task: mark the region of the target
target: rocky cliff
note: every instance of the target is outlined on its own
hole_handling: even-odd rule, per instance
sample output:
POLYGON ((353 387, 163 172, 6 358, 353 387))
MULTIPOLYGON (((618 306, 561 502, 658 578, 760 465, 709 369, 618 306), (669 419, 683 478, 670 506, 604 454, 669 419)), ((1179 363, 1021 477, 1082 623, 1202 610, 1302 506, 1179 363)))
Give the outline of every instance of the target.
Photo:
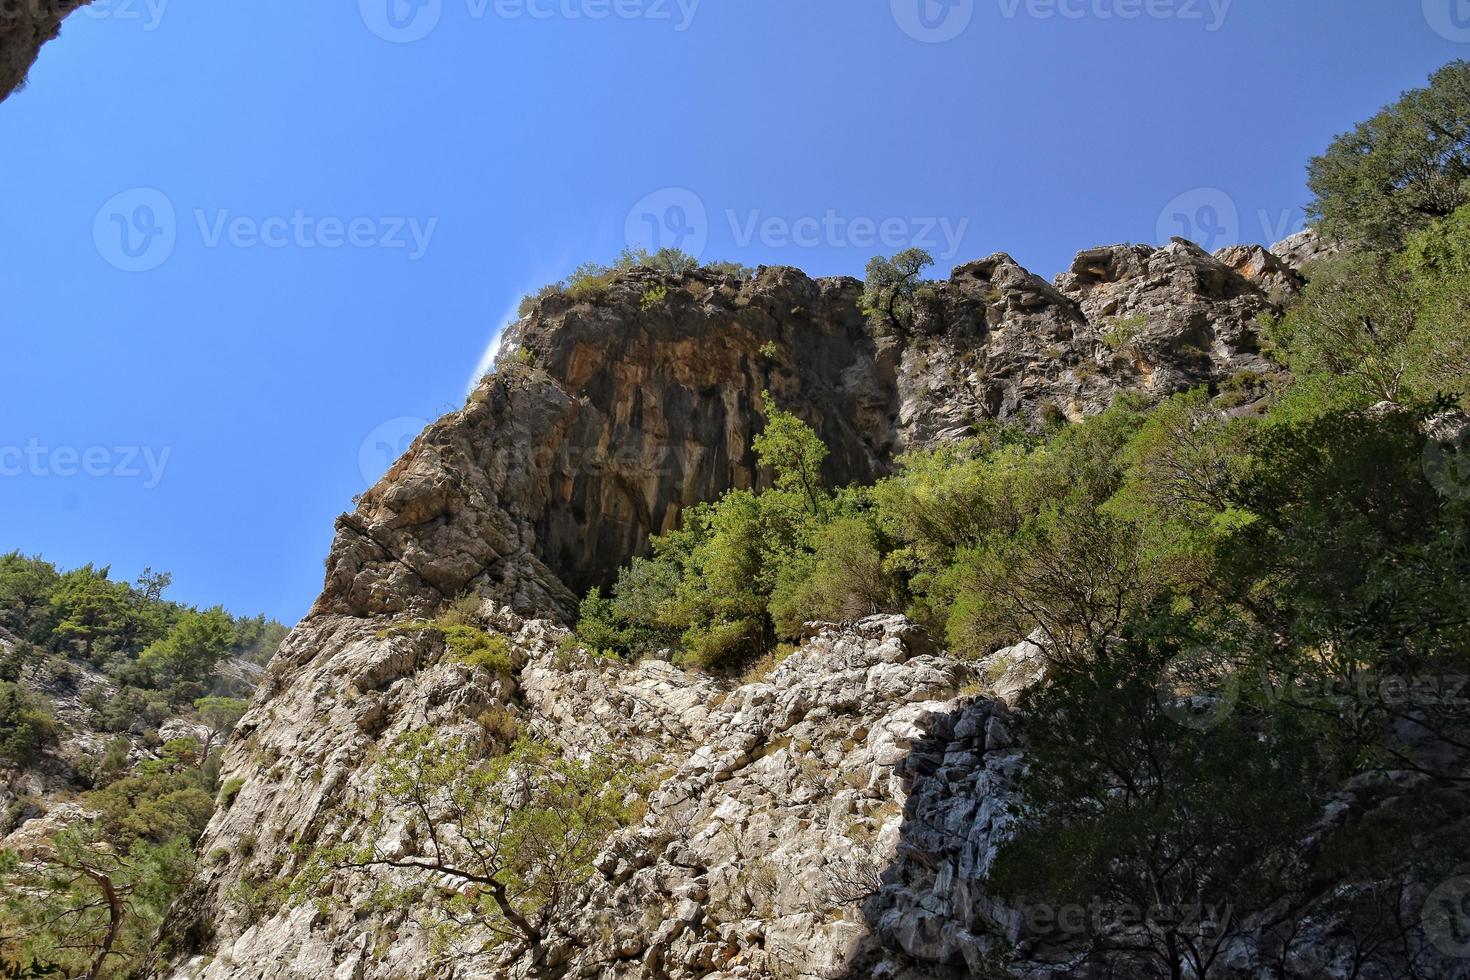
MULTIPOLYGON (((1088 250, 1050 283, 1001 254, 960 267, 922 303, 910 333, 876 333, 859 310, 860 283, 768 267, 750 277, 629 271, 592 301, 549 294, 510 329, 498 366, 460 410, 432 425, 338 528, 322 597, 281 649, 227 753, 223 777, 235 790, 200 844, 206 863, 193 892, 176 912, 162 974, 182 978, 613 977, 949 977, 979 972, 993 935, 1016 935, 1014 915, 986 900, 982 878, 1002 834, 1006 786, 1018 763, 999 696, 1026 675, 1026 646, 986 667, 952 659, 901 617, 821 628, 771 674, 739 685, 653 662, 621 667, 567 650, 563 628, 584 588, 603 583, 687 505, 761 480, 751 449, 770 399, 810 421, 832 448, 829 477, 842 482, 878 477, 904 449, 964 436, 980 420, 1087 416, 1127 389, 1158 396, 1268 367, 1258 354, 1254 323, 1292 298, 1303 282, 1283 257, 1253 246, 1208 253, 1178 240, 1162 248, 1115 246, 1088 250), (611 744, 657 771, 641 824, 612 838, 573 914, 534 955, 477 947, 449 958, 434 950, 414 910, 373 901, 387 871, 336 884, 355 912, 267 898, 319 842, 369 843, 368 793, 377 754, 399 734, 428 725, 490 745, 502 736, 483 719, 496 711, 577 756, 611 744), (456 662, 433 631, 395 629, 467 592, 480 597, 479 622, 511 639, 513 678, 456 662)), ((408 855, 421 845, 406 812, 376 848, 408 855)))
POLYGON ((23 84, 43 45, 58 36, 64 19, 78 9, 89 4, 92 0, 20 0, 0 5, 0 102, 5 99, 23 84))
POLYGON ((624 274, 594 303, 556 294, 542 300, 508 331, 498 369, 479 386, 464 409, 433 424, 351 514, 339 520, 324 591, 313 615, 381 616, 428 611, 468 589, 502 601, 521 613, 565 617, 587 587, 602 584, 655 533, 671 528, 683 507, 759 481, 751 441, 764 425, 765 393, 812 424, 832 450, 826 476, 840 484, 881 476, 902 450, 964 436, 981 419, 1037 419, 1051 411, 1075 418, 1103 409, 1121 389, 1161 396, 1246 371, 1270 371, 1257 352, 1255 323, 1295 295, 1302 280, 1283 260, 1259 247, 1232 247, 1212 256, 1182 239, 1165 247, 1113 246, 1085 251, 1051 284, 1001 254, 960 267, 923 303, 910 336, 876 334, 859 309, 862 286, 850 278, 812 279, 791 268, 764 268, 748 279, 697 271, 674 277, 646 270, 624 274))

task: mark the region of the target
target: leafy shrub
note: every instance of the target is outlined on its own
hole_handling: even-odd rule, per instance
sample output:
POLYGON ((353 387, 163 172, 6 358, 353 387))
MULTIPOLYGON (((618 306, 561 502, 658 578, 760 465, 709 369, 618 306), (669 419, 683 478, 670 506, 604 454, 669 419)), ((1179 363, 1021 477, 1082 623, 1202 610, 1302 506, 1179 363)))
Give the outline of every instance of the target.
POLYGON ((761 655, 767 644, 767 634, 759 620, 751 618, 739 620, 703 623, 693 627, 686 633, 684 640, 687 649, 678 661, 708 671, 731 671, 742 667, 761 655))
POLYGON ((7 681, 0 681, 0 760, 14 765, 25 766, 37 760, 46 748, 55 744, 57 739, 58 723, 39 696, 27 692, 17 684, 7 681))
POLYGON ((499 634, 491 634, 472 626, 464 625, 454 625, 441 628, 451 660, 472 668, 478 668, 508 677, 514 674, 509 641, 499 634))
POLYGON ((1132 348, 1138 337, 1148 328, 1148 317, 1140 314, 1132 317, 1114 319, 1102 337, 1104 344, 1114 351, 1122 351, 1132 348))
POLYGON ((643 312, 647 312, 663 304, 666 300, 669 294, 667 287, 657 284, 646 289, 641 299, 640 308, 643 312))
POLYGON ((244 779, 239 777, 233 777, 224 783, 219 792, 219 805, 227 809, 232 805, 245 783, 244 779))
POLYGON ((603 299, 617 278, 617 270, 592 262, 577 267, 569 276, 566 282, 565 291, 568 297, 577 302, 590 302, 603 299))
MULTIPOLYGON (((578 886, 594 873, 592 862, 611 833, 628 824, 634 783, 627 762, 604 754, 584 762, 560 757, 550 747, 523 738, 498 759, 482 759, 463 741, 445 738, 425 728, 398 739, 381 762, 368 809, 379 823, 406 809, 425 816, 426 852, 414 866, 422 876, 480 886, 461 890, 436 917, 436 932, 441 941, 463 936, 471 923, 490 930, 500 942, 517 941, 536 949, 548 935, 551 925, 578 901, 578 886)), ((392 863, 370 845, 364 848, 330 847, 316 851, 292 885, 292 893, 301 898, 325 891, 327 903, 340 901, 341 890, 319 888, 326 879, 392 863)))
POLYGON ((479 622, 480 611, 483 604, 482 599, 474 593, 465 593, 452 601, 441 611, 436 620, 437 624, 443 627, 462 625, 475 625, 479 622))
POLYGON ((747 280, 754 277, 755 270, 747 266, 731 261, 715 261, 706 264, 704 268, 714 274, 726 277, 747 280))

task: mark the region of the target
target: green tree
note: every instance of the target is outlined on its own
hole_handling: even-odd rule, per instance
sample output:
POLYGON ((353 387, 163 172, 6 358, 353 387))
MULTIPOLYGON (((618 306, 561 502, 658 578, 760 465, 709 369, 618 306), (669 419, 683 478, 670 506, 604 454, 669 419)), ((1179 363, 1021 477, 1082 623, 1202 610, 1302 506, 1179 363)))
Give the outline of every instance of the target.
POLYGON ((900 612, 905 607, 901 580, 887 565, 880 535, 870 519, 843 516, 823 526, 813 534, 813 550, 789 561, 779 576, 768 605, 778 635, 793 638, 800 634, 806 621, 841 622, 878 614, 900 612))
POLYGON ((109 568, 98 569, 90 564, 63 574, 49 601, 49 632, 53 649, 64 650, 78 644, 87 655, 94 655, 100 642, 110 650, 117 645, 126 645, 138 636, 144 624, 136 620, 130 591, 126 585, 111 581, 109 568))
POLYGON ((771 471, 774 486, 766 492, 732 490, 717 502, 686 508, 679 528, 652 540, 653 558, 635 560, 619 577, 610 599, 595 593, 584 602, 577 634, 584 646, 640 657, 671 646, 681 647, 679 659, 705 669, 734 670, 770 651, 778 638, 771 611, 772 596, 783 582, 794 589, 793 563, 809 561, 823 527, 837 516, 841 506, 820 475, 828 450, 812 429, 794 415, 771 407, 765 429, 753 442, 760 466, 771 471))
POLYGON ((240 699, 218 696, 207 696, 194 701, 194 706, 200 720, 209 729, 209 734, 200 752, 202 765, 217 744, 222 744, 248 709, 250 702, 240 699))
POLYGON ((1402 400, 1410 367, 1408 341, 1416 326, 1416 295, 1411 283, 1395 270, 1388 258, 1366 253, 1353 253, 1331 259, 1319 268, 1298 305, 1270 327, 1271 339, 1280 347, 1290 368, 1300 376, 1323 375, 1341 378, 1359 405, 1402 400))
POLYGON ((137 580, 137 589, 145 602, 157 603, 162 601, 162 595, 172 583, 172 574, 168 572, 156 572, 151 566, 145 568, 137 580))
POLYGON ((145 844, 121 852, 103 837, 96 827, 82 822, 65 829, 38 859, 22 860, 12 852, 0 852, 0 961, 56 964, 64 976, 97 980, 118 980, 135 975, 153 946, 155 934, 170 902, 192 876, 193 864, 188 840, 177 839, 161 845, 145 844))
POLYGON ((822 476, 822 466, 830 451, 813 430, 797 416, 774 407, 771 395, 767 391, 763 397, 769 407, 764 429, 753 441, 753 447, 760 465, 773 471, 775 488, 798 495, 811 516, 821 518, 827 496, 826 485, 822 476))
POLYGON ((37 557, 26 557, 17 552, 0 555, 0 623, 24 635, 28 634, 48 604, 52 594, 60 582, 60 576, 55 567, 37 557))
POLYGON ((485 927, 502 940, 540 946, 556 919, 569 913, 578 888, 592 874, 592 862, 610 835, 629 820, 625 801, 633 787, 620 761, 606 755, 584 762, 563 758, 545 745, 521 738, 505 756, 481 759, 466 742, 423 729, 403 736, 381 760, 369 807, 385 833, 390 814, 414 813, 418 820, 417 851, 397 857, 378 853, 375 842, 362 848, 328 848, 317 853, 297 885, 309 887, 330 875, 372 869, 394 869, 427 878, 447 878, 466 886, 442 911, 441 937, 451 940, 472 924, 485 927))
POLYGON ((865 289, 862 299, 862 308, 878 331, 892 330, 903 336, 913 332, 916 319, 916 307, 926 296, 921 277, 924 269, 934 264, 933 256, 923 249, 911 248, 901 252, 891 258, 875 257, 869 263, 866 270, 865 289))
POLYGON ((30 693, 16 683, 0 680, 0 760, 18 766, 26 766, 36 761, 46 747, 56 744, 58 724, 55 718, 38 695, 30 693))
POLYGON ((1015 729, 1028 750, 1014 837, 1002 847, 990 880, 993 891, 1033 913, 1030 940, 1084 942, 1088 961, 1121 976, 1163 978, 1224 976, 1221 955, 1242 933, 1251 914, 1300 901, 1302 883, 1297 874, 1298 845, 1314 825, 1333 783, 1310 732, 1293 716, 1259 712, 1254 691, 1238 688, 1240 661, 1215 632, 1196 637, 1185 623, 1155 623, 1088 659, 1058 664, 1048 683, 1024 694, 1015 729), (1160 695, 1160 677, 1181 662, 1192 666, 1204 657, 1211 663, 1204 671, 1192 670, 1191 698, 1177 702, 1160 695), (1053 932, 1066 917, 1038 917, 1034 910, 1088 905, 1082 935, 1053 932))
POLYGON ((1410 234, 1470 203, 1470 62, 1456 61, 1434 73, 1427 88, 1414 90, 1334 142, 1325 154, 1310 161, 1309 183, 1316 197, 1307 212, 1327 237, 1380 253, 1396 252, 1410 234))
POLYGON ((178 837, 191 841, 201 834, 213 810, 212 785, 200 766, 203 756, 198 744, 192 738, 167 742, 158 758, 145 760, 133 771, 88 794, 85 799, 88 807, 99 813, 98 824, 101 832, 110 843, 125 850, 140 842, 161 844, 178 837))
POLYGON ((182 681, 201 681, 211 675, 220 661, 228 654, 236 640, 232 618, 219 607, 203 611, 186 611, 167 635, 144 650, 139 658, 139 665, 164 684, 182 681))

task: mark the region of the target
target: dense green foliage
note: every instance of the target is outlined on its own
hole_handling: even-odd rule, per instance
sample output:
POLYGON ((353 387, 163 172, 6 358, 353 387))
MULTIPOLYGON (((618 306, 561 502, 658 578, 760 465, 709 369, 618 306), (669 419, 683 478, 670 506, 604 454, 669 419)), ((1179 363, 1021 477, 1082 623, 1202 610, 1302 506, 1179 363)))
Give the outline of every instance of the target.
POLYGON ((631 658, 662 653, 702 668, 740 669, 800 633, 803 622, 902 610, 945 635, 953 652, 979 658, 1031 636, 1048 657, 1048 682, 1026 693, 1015 725, 1028 747, 1017 834, 996 863, 994 889, 1029 910, 1101 905, 1082 931, 1090 956, 1129 976, 1216 976, 1222 953, 1252 913, 1276 909, 1267 939, 1288 957, 1307 910, 1334 882, 1373 881, 1374 887, 1332 891, 1331 903, 1370 965, 1419 956, 1412 910, 1382 904, 1407 901, 1411 883, 1465 870, 1453 841, 1466 829, 1470 763, 1470 616, 1470 476, 1457 443, 1438 442, 1439 417, 1470 393, 1470 206, 1412 231, 1396 254, 1345 253, 1318 268, 1301 304, 1268 329, 1285 378, 1185 392, 1156 405, 1125 395, 1101 415, 1039 433, 986 424, 967 442, 904 456, 895 475, 871 488, 832 489, 819 481, 823 447, 799 420, 772 407, 757 452, 771 479, 765 492, 737 491, 695 509, 621 573, 610 595, 586 599, 578 640, 631 658), (1335 792, 1414 772, 1435 817, 1408 834, 1383 810, 1353 816, 1324 839, 1313 833, 1335 792), (1246 392, 1262 410, 1231 412, 1246 392))
MULTIPOLYGON (((102 673, 114 688, 93 685, 83 693, 83 702, 93 711, 92 726, 105 730, 143 734, 205 694, 245 694, 244 684, 220 675, 217 668, 231 657, 264 664, 288 632, 285 627, 262 616, 236 619, 220 608, 197 610, 162 598, 171 576, 146 570, 136 583, 115 582, 107 569, 90 565, 64 572, 39 558, 12 553, 0 556, 0 628, 18 640, 10 654, 0 658, 0 680, 17 681, 28 668, 34 683, 75 687, 79 667, 102 673)), ((0 707, 0 726, 4 725, 5 708, 0 707)))
POLYGON ((6 886, 0 893, 0 969, 16 970, 20 976, 89 977, 118 980, 132 976, 155 950, 155 934, 171 901, 191 877, 194 867, 189 839, 177 838, 161 844, 141 842, 124 851, 115 848, 95 826, 79 823, 62 832, 52 844, 47 861, 22 863, 14 854, 0 851, 0 879, 6 886))
POLYGON ((55 975, 121 978, 133 975, 155 948, 153 939, 170 902, 188 882, 194 870, 192 848, 212 813, 218 757, 190 738, 165 743, 158 755, 130 765, 127 740, 115 742, 96 772, 97 787, 78 800, 90 816, 71 822, 38 853, 24 856, 0 850, 0 965, 11 969, 53 965, 55 975))
POLYGON ((43 749, 56 741, 57 723, 42 700, 16 683, 0 679, 0 764, 27 765, 36 761, 43 749))
POLYGON ((843 618, 903 608, 896 578, 882 565, 882 537, 865 490, 834 492, 823 484, 820 465, 828 452, 814 433, 794 416, 771 407, 766 430, 754 444, 759 461, 771 471, 773 486, 764 492, 733 491, 718 502, 686 509, 680 528, 654 540, 652 557, 635 560, 619 577, 609 599, 596 591, 585 600, 577 636, 589 649, 637 657, 676 647, 679 660, 710 669, 739 669, 770 651, 781 640, 796 637, 806 619, 843 618))
MULTIPOLYGON (((45 692, 80 697, 94 728, 131 735, 114 738, 100 758, 73 760, 77 785, 90 788, 77 801, 90 816, 76 819, 33 855, 0 854, 0 971, 30 971, 33 975, 124 977, 134 975, 154 949, 154 937, 167 906, 193 873, 192 847, 213 812, 221 744, 245 710, 246 682, 221 675, 219 667, 230 658, 262 663, 270 657, 287 630, 263 617, 235 619, 220 609, 198 610, 163 599, 171 577, 148 570, 133 584, 112 581, 107 569, 88 566, 65 572, 40 559, 13 553, 0 556, 0 635, 14 645, 0 661, 0 765, 33 765, 62 732, 45 692), (204 743, 182 738, 159 746, 155 729, 166 717, 193 715, 209 732, 204 743)), ((12 813, 5 813, 0 832, 9 832, 12 813)))
POLYGON ((870 261, 866 269, 865 290, 862 299, 862 309, 878 332, 895 332, 901 335, 909 334, 914 326, 917 304, 925 298, 928 288, 921 280, 922 271, 935 262, 929 252, 912 247, 890 258, 876 257, 870 261))
POLYGON ((634 767, 609 755, 582 761, 562 757, 542 743, 520 738, 505 754, 488 759, 470 743, 425 729, 403 735, 381 759, 369 806, 385 832, 393 813, 415 813, 414 830, 424 845, 416 856, 392 857, 379 853, 377 832, 367 835, 363 848, 341 846, 318 849, 290 887, 295 897, 330 895, 321 885, 330 876, 376 869, 395 869, 417 876, 405 895, 383 896, 385 903, 410 902, 428 880, 451 880, 461 885, 452 899, 426 912, 439 949, 451 953, 470 925, 483 926, 503 940, 534 946, 540 943, 557 917, 568 912, 609 834, 629 823, 634 767))
POLYGON ((1325 235, 1365 250, 1385 253, 1397 251, 1412 233, 1446 217, 1470 201, 1470 63, 1457 61, 1436 72, 1427 88, 1406 92, 1401 100, 1336 140, 1326 153, 1310 162, 1309 182, 1317 198, 1308 212, 1325 235))

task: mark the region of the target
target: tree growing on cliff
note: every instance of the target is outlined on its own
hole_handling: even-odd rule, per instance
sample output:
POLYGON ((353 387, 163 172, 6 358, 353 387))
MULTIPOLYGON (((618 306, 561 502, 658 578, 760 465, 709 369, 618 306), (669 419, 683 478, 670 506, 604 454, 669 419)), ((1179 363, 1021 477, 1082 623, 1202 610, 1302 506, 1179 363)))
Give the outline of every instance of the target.
POLYGON ((56 742, 58 726, 56 720, 39 695, 32 694, 16 683, 0 680, 0 763, 23 766, 33 763, 46 747, 56 742))
POLYGON ((1400 100, 1336 140, 1324 155, 1311 160, 1308 179, 1316 198, 1307 211, 1327 237, 1380 253, 1396 252, 1411 233, 1449 215, 1470 200, 1470 62, 1456 61, 1434 73, 1427 88, 1406 92, 1400 100))
POLYGON ((140 843, 124 851, 107 839, 97 825, 81 821, 61 832, 41 854, 24 859, 9 851, 0 854, 0 964, 51 964, 57 968, 53 975, 99 980, 132 977, 153 945, 155 933, 170 902, 192 875, 193 864, 189 840, 179 837, 162 844, 140 843))
POLYGON ((905 335, 912 332, 916 317, 916 304, 923 298, 924 288, 921 276, 924 269, 934 264, 933 256, 923 249, 911 248, 901 252, 891 258, 875 257, 869 263, 866 270, 865 290, 860 305, 875 329, 881 332, 892 331, 905 335))
POLYGON ((1088 961, 1113 975, 1146 978, 1214 977, 1224 975, 1221 958, 1247 926, 1251 914, 1299 902, 1298 845, 1316 821, 1336 774, 1324 765, 1311 734, 1294 715, 1257 712, 1252 692, 1236 672, 1244 652, 1224 645, 1220 634, 1194 637, 1213 646, 1192 646, 1189 628, 1158 621, 1136 625, 1124 640, 1090 660, 1057 664, 1049 684, 1028 690, 1016 719, 1017 733, 1028 748, 1015 837, 1002 846, 991 879, 992 889, 1024 911, 1029 939, 1054 940, 1087 950, 1088 961), (1162 677, 1178 682, 1165 692, 1162 677))
POLYGON ((579 888, 593 872, 592 862, 610 835, 629 821, 628 799, 635 787, 628 770, 609 754, 582 761, 562 757, 544 744, 523 738, 501 757, 483 760, 465 740, 422 729, 399 738, 383 759, 365 809, 375 814, 376 824, 364 837, 368 845, 331 848, 318 852, 294 884, 298 894, 321 894, 324 880, 331 875, 390 869, 416 876, 418 886, 431 879, 452 881, 455 893, 433 925, 438 940, 451 943, 473 927, 484 928, 503 942, 518 942, 531 949, 545 940, 553 923, 568 912, 579 888), (381 853, 376 842, 385 837, 389 822, 407 816, 416 848, 407 854, 381 853))

